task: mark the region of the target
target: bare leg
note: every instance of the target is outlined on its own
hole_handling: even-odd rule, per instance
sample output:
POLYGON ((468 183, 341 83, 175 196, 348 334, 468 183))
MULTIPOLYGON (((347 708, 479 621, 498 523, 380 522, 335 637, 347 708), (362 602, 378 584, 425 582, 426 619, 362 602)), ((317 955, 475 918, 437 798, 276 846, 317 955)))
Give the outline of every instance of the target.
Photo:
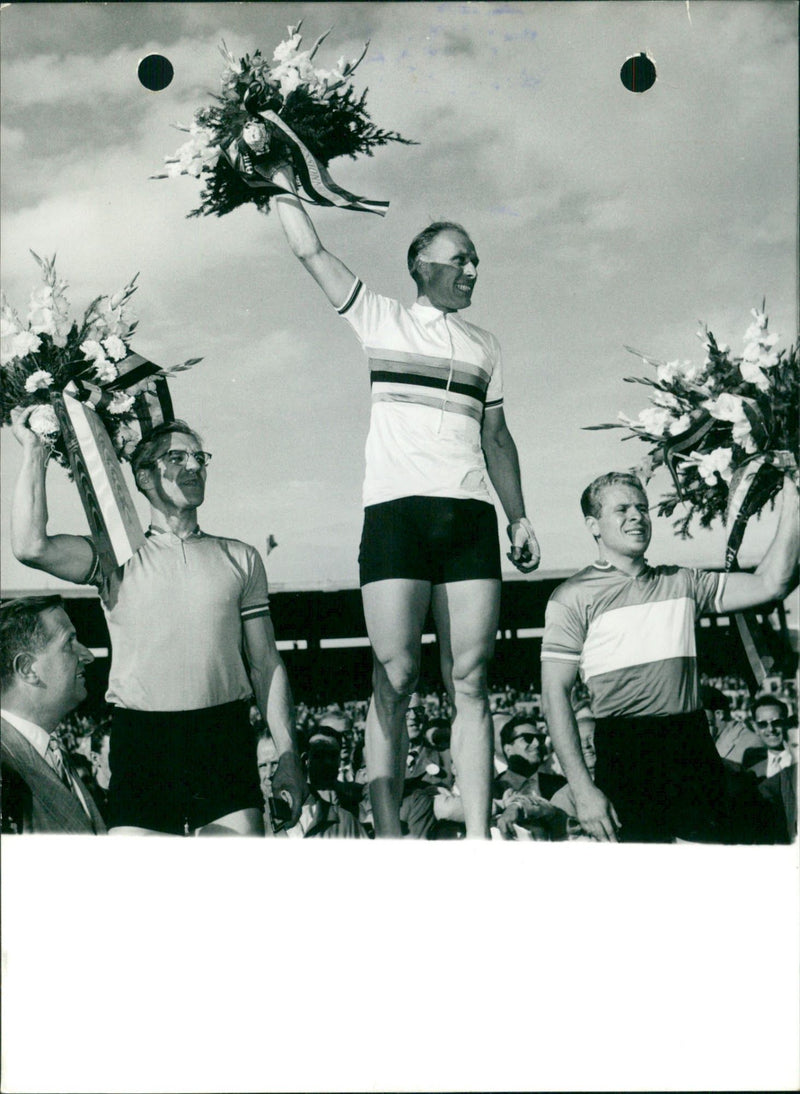
POLYGON ((198 836, 237 835, 245 835, 264 836, 263 816, 260 810, 253 808, 246 808, 226 815, 194 830, 194 834, 198 836))
MULTIPOLYGON (((226 815, 194 830, 194 835, 202 836, 223 835, 251 835, 264 836, 263 816, 260 811, 254 808, 246 808, 226 815)), ((131 835, 168 836, 168 833, 137 826, 118 826, 109 830, 109 835, 131 835)))
POLYGON ((145 836, 168 836, 172 834, 137 826, 125 826, 117 826, 109 829, 108 834, 112 836, 144 835, 145 836))
POLYGON ((462 797, 467 838, 489 838, 492 769, 493 733, 488 700, 487 669, 493 650, 499 617, 500 582, 492 579, 456 582, 433 587, 433 611, 440 643, 443 678, 455 710, 451 742, 456 781, 462 797))
POLYGON ((390 579, 370 583, 361 588, 365 618, 373 653, 373 693, 365 726, 365 753, 375 832, 377 837, 400 837, 401 829, 399 816, 408 747, 405 719, 406 710, 419 673, 421 635, 430 599, 430 583, 405 579, 390 579))

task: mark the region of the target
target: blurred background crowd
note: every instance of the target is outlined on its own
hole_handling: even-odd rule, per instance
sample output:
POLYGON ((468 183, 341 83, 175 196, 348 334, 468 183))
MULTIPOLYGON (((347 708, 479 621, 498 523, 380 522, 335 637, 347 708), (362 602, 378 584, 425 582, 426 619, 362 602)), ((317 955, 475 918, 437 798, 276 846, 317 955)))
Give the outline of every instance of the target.
MULTIPOLYGON (((702 694, 710 731, 725 768, 731 829, 735 843, 770 844, 791 842, 797 833, 797 687, 794 679, 776 676, 767 679, 761 692, 753 699, 743 680, 734 676, 702 677, 702 694)), ((270 781, 277 761, 277 749, 254 704, 251 709, 255 753, 264 801, 266 835, 281 838, 374 838, 364 755, 364 731, 368 701, 360 699, 313 706, 301 703, 297 707, 298 736, 310 789, 297 827, 286 829, 281 802, 272 798, 270 781)), ((552 747, 538 691, 506 686, 491 692, 494 738, 493 839, 587 840, 575 818, 574 802, 552 747)), ((406 836, 420 839, 463 839, 463 813, 450 751, 451 710, 445 693, 431 691, 414 694, 406 717, 409 750, 401 819, 406 836)), ((105 816, 109 781, 109 720, 97 714, 74 713, 61 726, 57 735, 105 816)), ((572 696, 584 755, 591 772, 594 758, 594 724, 587 690, 577 683, 572 696)))

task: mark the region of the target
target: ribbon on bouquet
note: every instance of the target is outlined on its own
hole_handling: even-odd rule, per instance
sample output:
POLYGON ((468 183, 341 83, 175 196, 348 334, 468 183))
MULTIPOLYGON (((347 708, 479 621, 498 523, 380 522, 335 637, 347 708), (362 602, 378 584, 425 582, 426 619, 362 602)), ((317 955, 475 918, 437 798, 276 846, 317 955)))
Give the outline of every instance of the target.
MULTIPOLYGON (((131 353, 122 361, 118 363, 118 376, 113 380, 101 385, 79 378, 71 382, 67 389, 74 397, 96 409, 100 407, 107 408, 116 396, 124 394, 134 397, 133 410, 137 423, 127 423, 132 429, 132 435, 122 449, 126 455, 130 454, 145 434, 163 422, 171 420, 174 416, 173 406, 166 378, 168 371, 136 353, 131 353)), ((179 371, 196 363, 200 359, 193 359, 171 371, 179 371)))
POLYGON ((671 475, 679 500, 684 500, 681 484, 675 465, 678 458, 687 452, 691 452, 702 438, 708 433, 715 423, 715 419, 705 411, 699 411, 692 415, 692 421, 688 429, 679 435, 664 442, 663 448, 664 456, 664 461, 671 475))
MULTIPOLYGON (((725 572, 738 571, 738 555, 747 524, 751 516, 758 512, 775 493, 778 484, 782 477, 782 471, 763 456, 758 456, 737 469, 730 484, 725 524, 727 537, 725 559, 725 572)), ((778 639, 766 618, 760 622, 754 610, 733 613, 734 618, 757 689, 761 687, 775 665, 777 658, 774 652, 778 639)))
MULTIPOLYGON (((69 382, 61 393, 53 393, 52 402, 63 436, 72 474, 78 490, 104 575, 109 576, 132 557, 145 542, 144 534, 113 443, 97 410, 106 407, 120 394, 133 395, 136 423, 125 422, 125 427, 133 428, 123 450, 129 454, 148 431, 174 416, 165 370, 137 354, 129 354, 118 366, 118 377, 102 385, 79 377, 69 382)), ((174 371, 190 367, 200 359, 192 359, 174 371)))
MULTIPOLYGON (((300 194, 293 195, 317 205, 345 208, 385 216, 390 202, 372 200, 354 194, 337 185, 325 166, 318 160, 297 135, 274 111, 266 110, 253 115, 262 119, 267 125, 279 130, 303 189, 307 197, 300 194)), ((249 186, 277 193, 292 193, 273 181, 265 170, 257 164, 258 155, 246 148, 240 140, 234 140, 222 148, 223 153, 249 186)))

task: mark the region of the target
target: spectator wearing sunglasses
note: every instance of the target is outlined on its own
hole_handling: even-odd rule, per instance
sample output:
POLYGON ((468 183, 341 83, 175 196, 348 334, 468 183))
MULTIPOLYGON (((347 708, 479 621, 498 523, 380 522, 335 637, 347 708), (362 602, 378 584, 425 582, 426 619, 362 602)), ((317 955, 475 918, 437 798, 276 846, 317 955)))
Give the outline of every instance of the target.
POLYGON ((493 792, 493 823, 503 838, 510 839, 522 838, 545 839, 560 838, 565 831, 566 815, 550 803, 549 798, 566 780, 539 772, 546 757, 546 729, 526 714, 520 713, 513 716, 503 727, 500 734, 502 751, 508 769, 495 778, 493 792))
POLYGON ((745 750, 742 761, 743 770, 748 771, 757 778, 759 782, 778 774, 783 769, 797 763, 796 751, 789 745, 788 734, 791 726, 788 705, 776 696, 765 695, 756 698, 752 704, 752 727, 760 739, 762 745, 745 750))
POLYGON ((136 484, 150 505, 150 523, 143 546, 110 576, 103 576, 91 537, 48 534, 45 475, 49 452, 31 428, 25 410, 15 417, 12 428, 25 453, 12 508, 12 547, 18 560, 67 581, 98 586, 109 630, 112 656, 106 700, 113 705, 110 752, 109 830, 116 834, 263 835, 262 800, 249 712, 252 693, 277 745, 280 758, 272 780, 273 794, 290 801, 290 823, 296 823, 306 790, 295 738, 293 705, 286 671, 276 647, 263 562, 255 548, 240 541, 205 533, 198 526, 197 511, 204 500, 210 458, 198 434, 183 421, 164 422, 141 441, 130 458, 136 484))

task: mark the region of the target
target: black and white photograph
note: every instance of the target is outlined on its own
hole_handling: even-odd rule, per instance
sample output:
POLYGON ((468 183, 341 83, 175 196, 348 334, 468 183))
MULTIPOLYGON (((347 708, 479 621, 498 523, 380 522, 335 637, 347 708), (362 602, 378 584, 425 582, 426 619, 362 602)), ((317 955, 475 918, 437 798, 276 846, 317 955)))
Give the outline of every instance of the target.
POLYGON ((516 0, 512 1, 7 3, 0 8, 1 203, 0 558, 4 1042, 3 1091, 788 1090, 799 1084, 797 811, 800 512, 800 341, 798 337, 798 4, 792 0, 516 0))

